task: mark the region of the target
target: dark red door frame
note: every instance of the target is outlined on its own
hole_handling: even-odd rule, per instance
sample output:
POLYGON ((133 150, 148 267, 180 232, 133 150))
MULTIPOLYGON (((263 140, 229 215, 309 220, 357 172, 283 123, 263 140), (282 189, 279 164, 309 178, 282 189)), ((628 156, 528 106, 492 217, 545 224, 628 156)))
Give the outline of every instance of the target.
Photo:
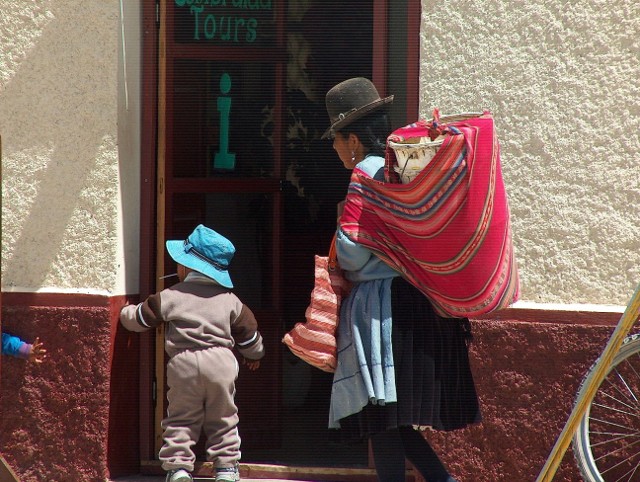
MULTIPOLYGON (((418 118, 419 88, 420 23, 421 15, 421 0, 406 0, 406 13, 407 17, 406 24, 406 57, 405 76, 406 102, 403 110, 406 114, 406 123, 413 122, 418 118)), ((381 95, 388 95, 388 81, 390 73, 388 68, 389 62, 389 38, 388 9, 393 7, 390 0, 374 0, 374 29, 372 71, 372 80, 380 91, 381 95)))
POLYGON ((412 122, 418 119, 419 90, 420 44, 421 0, 407 0, 407 34, 406 86, 406 101, 407 123, 412 122))
POLYGON ((388 61, 388 31, 387 18, 388 0, 379 0, 374 1, 373 12, 373 22, 374 20, 373 30, 375 33, 373 39, 372 80, 382 96, 387 95, 388 61))
MULTIPOLYGON (((143 5, 142 73, 141 148, 140 222, 140 297, 143 298, 152 293, 155 287, 156 227, 156 194, 157 127, 158 37, 158 6, 154 0, 144 0, 143 5)), ((153 440, 154 414, 150 401, 153 397, 154 357, 155 338, 153 333, 147 333, 141 336, 140 349, 140 398, 139 402, 140 424, 140 459, 151 459, 155 457, 153 440)))

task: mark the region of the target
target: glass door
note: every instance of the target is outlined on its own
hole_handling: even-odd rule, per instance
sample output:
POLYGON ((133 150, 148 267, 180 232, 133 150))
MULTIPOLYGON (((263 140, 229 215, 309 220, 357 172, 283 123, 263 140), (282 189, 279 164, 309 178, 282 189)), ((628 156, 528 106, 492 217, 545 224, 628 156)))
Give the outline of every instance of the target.
MULTIPOLYGON (((256 314, 268 353, 258 372, 250 372, 241 366, 236 398, 241 414, 241 433, 245 447, 269 445, 280 436, 279 408, 281 318, 280 269, 281 208, 282 94, 286 53, 283 35, 283 2, 265 0, 248 2, 195 2, 183 0, 168 0, 160 4, 159 105, 157 204, 158 241, 157 278, 175 272, 175 263, 167 256, 164 244, 165 239, 184 239, 200 223, 219 232, 232 241, 237 250, 230 268, 235 292, 256 314)), ((159 332, 156 341, 156 451, 162 443, 160 423, 166 412, 163 336, 159 332)), ((176 282, 176 278, 167 278, 164 283, 176 282)))

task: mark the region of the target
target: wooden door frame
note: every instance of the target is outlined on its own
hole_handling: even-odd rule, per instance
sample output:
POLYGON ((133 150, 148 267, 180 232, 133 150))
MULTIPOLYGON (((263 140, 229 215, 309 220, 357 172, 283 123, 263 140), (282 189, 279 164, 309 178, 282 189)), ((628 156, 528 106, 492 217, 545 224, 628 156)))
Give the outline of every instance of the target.
MULTIPOLYGON (((154 282, 152 286, 154 291, 163 288, 164 283, 161 278, 164 274, 164 238, 166 223, 166 207, 165 190, 166 168, 166 122, 167 116, 166 107, 167 89, 166 71, 167 43, 166 39, 167 17, 167 1, 158 0, 156 4, 158 13, 158 54, 157 111, 157 119, 158 131, 156 143, 157 147, 156 158, 156 213, 155 218, 156 234, 154 282)), ((164 365, 165 360, 164 345, 164 328, 162 324, 155 332, 154 357, 154 367, 153 400, 155 405, 152 429, 152 437, 154 453, 158 453, 162 443, 160 436, 160 423, 164 416, 164 403, 162 399, 165 384, 164 377, 158 377, 158 367, 164 365)))
MULTIPOLYGON (((404 94, 405 104, 399 109, 406 113, 405 123, 413 122, 418 119, 419 97, 420 39, 421 0, 406 0, 406 25, 405 38, 407 47, 406 52, 405 79, 404 94)), ((388 21, 388 10, 393 7, 391 0, 374 0, 374 29, 372 71, 372 80, 382 95, 394 94, 388 90, 390 72, 388 68, 389 52, 388 53, 390 35, 395 35, 395 32, 390 32, 388 21)))
MULTIPOLYGON (((157 122, 158 104, 159 4, 154 0, 143 0, 142 11, 143 11, 142 80, 141 145, 140 226, 140 298, 144 299, 155 290, 156 226, 156 175, 158 126, 157 122)), ((156 456, 153 439, 154 429, 154 412, 150 403, 155 398, 154 383, 155 333, 148 332, 141 335, 140 350, 140 398, 139 403, 140 425, 140 460, 153 460, 156 456)))
POLYGON ((407 27, 406 34, 407 44, 406 79, 406 102, 407 122, 412 122, 418 119, 419 111, 419 84, 420 62, 420 44, 421 0, 407 0, 407 27))
MULTIPOLYGON (((159 90, 159 64, 166 47, 160 31, 160 20, 166 3, 159 0, 142 0, 142 81, 140 219, 140 280, 139 295, 142 300, 154 291, 158 259, 157 239, 159 208, 156 182, 159 157, 165 155, 160 150, 158 141, 164 133, 164 123, 159 122, 158 113, 162 94, 159 90)), ((140 351, 140 396, 139 405, 140 457, 143 464, 156 458, 154 435, 155 413, 151 403, 156 397, 157 387, 154 382, 155 348, 157 334, 146 333, 141 336, 140 351)), ((406 104, 407 122, 416 120, 418 113, 419 52, 421 5, 419 0, 407 0, 407 27, 406 104)), ((374 0, 374 37, 372 71, 372 79, 380 91, 386 93, 389 73, 387 69, 387 49, 389 34, 386 21, 388 10, 391 6, 391 0, 374 0)))

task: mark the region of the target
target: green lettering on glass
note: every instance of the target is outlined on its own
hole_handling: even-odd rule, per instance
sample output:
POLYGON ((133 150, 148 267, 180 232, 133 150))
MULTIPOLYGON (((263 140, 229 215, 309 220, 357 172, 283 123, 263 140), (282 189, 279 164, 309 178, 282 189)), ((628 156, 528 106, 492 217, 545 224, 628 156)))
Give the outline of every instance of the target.
MULTIPOLYGON (((221 41, 239 43, 244 33, 244 42, 253 43, 257 38, 258 21, 255 17, 229 16, 227 9, 215 14, 211 12, 213 7, 227 7, 227 0, 174 0, 176 7, 182 7, 187 6, 194 22, 193 39, 197 41, 201 39, 201 32, 207 40, 212 40, 218 37, 221 41), (206 11, 204 6, 208 7, 206 11)), ((240 10, 272 10, 272 0, 230 0, 230 7, 240 10)))
POLYGON ((271 9, 271 0, 232 0, 232 6, 236 8, 256 10, 259 9, 271 9))
MULTIPOLYGON (((220 115, 219 151, 215 154, 214 163, 214 168, 219 169, 235 169, 235 154, 228 152, 231 103, 231 97, 225 96, 217 97, 217 108, 220 115)), ((227 73, 223 73, 220 79, 220 91, 224 94, 230 93, 231 85, 231 78, 227 73)))
POLYGON ((246 42, 251 43, 255 41, 257 36, 257 20, 254 18, 250 18, 247 23, 247 27, 246 42))
MULTIPOLYGON (((201 7, 191 6, 190 10, 192 15, 195 14, 195 18, 194 25, 195 23, 194 32, 194 40, 199 40, 199 14, 203 12, 204 8, 205 7, 201 7)), ((206 22, 205 24, 205 36, 206 34, 206 22)))
POLYGON ((231 37, 231 17, 226 17, 226 32, 225 29, 225 17, 221 17, 220 20, 220 36, 221 40, 228 41, 231 37))
MULTIPOLYGON (((204 27, 205 37, 210 40, 214 38, 215 37, 216 29, 215 17, 212 15, 207 15, 207 16, 204 23, 204 27)), ((197 31, 197 27, 196 25, 196 29, 197 31)))
POLYGON ((226 6, 226 0, 175 0, 175 4, 180 7, 187 5, 191 6, 195 4, 200 5, 205 4, 203 5, 216 6, 226 6))

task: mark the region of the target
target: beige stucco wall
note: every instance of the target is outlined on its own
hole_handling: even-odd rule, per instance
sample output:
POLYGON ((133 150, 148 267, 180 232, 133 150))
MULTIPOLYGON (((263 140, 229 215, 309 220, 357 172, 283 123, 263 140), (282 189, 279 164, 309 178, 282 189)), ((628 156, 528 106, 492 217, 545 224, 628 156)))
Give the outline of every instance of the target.
POLYGON ((626 305, 640 280, 640 2, 632 0, 599 1, 532 0, 525 2, 422 0, 421 42, 420 115, 430 117, 433 107, 439 107, 443 114, 489 109, 495 117, 502 148, 502 166, 511 206, 516 255, 519 260, 524 303, 626 305))
POLYGON ((136 290, 137 269, 126 269, 127 263, 137 267, 139 164, 139 2, 111 0, 25 2, 21 0, 2 0, 0 19, 0 132, 2 138, 3 199, 2 222, 2 287, 4 291, 67 291, 119 293, 136 290), (125 204, 126 218, 122 214, 125 204))
MULTIPOLYGON (((565 2, 540 0, 519 3, 486 1, 462 2, 422 0, 420 113, 427 117, 435 105, 445 114, 487 108, 493 112, 502 144, 502 164, 512 210, 515 246, 521 269, 523 301, 541 303, 625 305, 640 278, 640 189, 637 182, 640 177, 640 3, 634 0, 565 2)), ((3 290, 38 291, 133 292, 137 291, 139 156, 139 76, 140 62, 139 1, 107 0, 25 2, 21 0, 2 0, 0 23, 0 131, 3 147, 2 280, 3 290)))

